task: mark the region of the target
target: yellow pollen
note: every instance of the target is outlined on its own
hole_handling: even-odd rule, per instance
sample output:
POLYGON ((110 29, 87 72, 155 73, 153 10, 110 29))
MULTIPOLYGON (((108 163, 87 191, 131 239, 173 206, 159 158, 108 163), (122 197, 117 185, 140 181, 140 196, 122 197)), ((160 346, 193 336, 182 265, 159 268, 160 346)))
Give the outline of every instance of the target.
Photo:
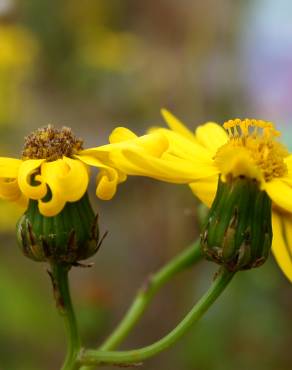
POLYGON ((247 119, 241 120, 237 118, 237 119, 226 121, 222 126, 227 130, 229 137, 233 137, 253 135, 258 135, 259 129, 261 129, 261 135, 267 138, 276 137, 280 136, 280 132, 275 129, 273 123, 261 120, 251 119, 247 119), (240 133, 239 130, 237 130, 240 129, 240 133))
POLYGON ((244 176, 253 178, 259 181, 270 181, 275 178, 284 176, 287 172, 287 166, 283 159, 289 155, 288 151, 282 144, 275 140, 276 137, 280 136, 280 132, 275 129, 273 123, 254 119, 246 119, 243 120, 237 119, 227 121, 223 125, 227 132, 230 140, 218 150, 214 159, 224 177, 230 175, 235 176, 244 176))

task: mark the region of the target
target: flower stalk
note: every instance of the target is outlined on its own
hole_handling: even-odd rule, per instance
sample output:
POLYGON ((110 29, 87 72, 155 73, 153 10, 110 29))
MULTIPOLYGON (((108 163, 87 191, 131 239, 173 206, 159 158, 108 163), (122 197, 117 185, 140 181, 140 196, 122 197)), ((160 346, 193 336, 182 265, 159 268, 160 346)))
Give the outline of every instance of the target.
POLYGON ((64 321, 67 335, 67 353, 61 370, 76 370, 80 367, 75 362, 81 347, 81 343, 74 311, 71 298, 68 278, 68 274, 70 269, 70 265, 60 264, 52 264, 50 274, 52 281, 55 299, 57 308, 64 321))
POLYGON ((221 268, 218 273, 210 288, 185 317, 171 332, 161 339, 150 345, 142 348, 126 351, 115 351, 93 350, 85 350, 81 351, 78 359, 79 363, 90 366, 107 365, 125 365, 136 364, 149 358, 152 357, 165 350, 181 338, 192 325, 200 319, 203 315, 212 305, 225 289, 233 277, 234 273, 229 271, 225 268, 221 268))
POLYGON ((127 313, 116 329, 100 348, 100 350, 113 350, 118 346, 129 333, 141 317, 154 296, 158 291, 163 286, 175 275, 185 269, 191 266, 202 258, 202 254, 199 241, 197 241, 177 256, 155 274, 149 277, 145 283, 140 289, 127 313))
MULTIPOLYGON (((157 292, 171 279, 177 274, 199 262, 202 258, 202 253, 199 240, 196 240, 195 242, 174 258, 148 279, 146 283, 141 287, 124 317, 113 332, 99 348, 99 350, 104 351, 114 350, 129 334, 141 318, 157 292)), ((83 370, 92 370, 92 366, 85 366, 80 368, 83 370)))

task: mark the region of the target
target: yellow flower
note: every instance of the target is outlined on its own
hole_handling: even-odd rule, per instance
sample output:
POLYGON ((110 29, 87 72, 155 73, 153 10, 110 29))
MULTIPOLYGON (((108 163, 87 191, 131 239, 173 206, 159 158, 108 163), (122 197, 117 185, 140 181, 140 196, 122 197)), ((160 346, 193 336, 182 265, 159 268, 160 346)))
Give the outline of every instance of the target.
POLYGON ((276 131, 272 123, 253 119, 242 120, 238 119, 228 121, 222 126, 212 122, 199 126, 194 133, 168 111, 162 109, 162 113, 169 128, 153 128, 150 132, 162 133, 169 141, 168 149, 158 158, 148 154, 142 155, 129 149, 111 154, 112 161, 119 161, 119 168, 124 172, 131 175, 149 176, 156 179, 173 183, 185 183, 189 185, 196 196, 209 207, 212 205, 217 189, 219 175, 223 182, 230 177, 244 177, 254 179, 258 183, 259 189, 265 191, 272 201, 273 252, 278 263, 286 276, 292 281, 292 157, 284 146, 275 139, 281 134, 276 131))
POLYGON ((89 181, 89 166, 97 167, 99 171, 97 177, 96 196, 107 201, 115 195, 118 184, 126 180, 126 175, 113 164, 109 157, 109 153, 126 148, 130 148, 135 152, 155 154, 166 149, 167 142, 161 134, 155 132, 152 136, 146 135, 139 138, 129 130, 123 129, 127 136, 123 138, 123 142, 119 143, 117 139, 115 143, 84 150, 82 148, 82 140, 76 138, 68 128, 56 129, 50 126, 38 130, 27 137, 21 159, 0 157, 0 198, 17 203, 23 206, 27 207, 29 199, 38 201, 38 207, 41 214, 47 217, 55 216, 62 211, 67 202, 75 202, 81 199, 87 190, 89 181))

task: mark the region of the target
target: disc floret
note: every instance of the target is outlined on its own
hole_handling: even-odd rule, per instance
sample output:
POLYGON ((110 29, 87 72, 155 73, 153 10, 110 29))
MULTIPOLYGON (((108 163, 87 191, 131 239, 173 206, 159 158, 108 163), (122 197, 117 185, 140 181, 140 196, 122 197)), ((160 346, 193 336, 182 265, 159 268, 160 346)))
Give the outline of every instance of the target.
POLYGON ((60 129, 55 128, 53 125, 47 125, 49 126, 37 130, 32 133, 25 138, 25 143, 22 155, 22 160, 33 159, 46 159, 47 162, 54 161, 60 159, 64 156, 68 157, 72 157, 83 149, 83 140, 77 137, 73 134, 71 129, 67 127, 63 127, 60 129))
POLYGON ((284 176, 287 172, 287 166, 284 160, 289 154, 287 148, 274 139, 281 135, 274 127, 272 123, 261 120, 251 119, 235 119, 225 122, 223 126, 228 133, 229 139, 226 144, 220 147, 217 152, 214 159, 220 170, 223 175, 223 180, 227 175, 238 176, 246 176, 257 180, 260 182, 268 182, 275 178, 284 176))

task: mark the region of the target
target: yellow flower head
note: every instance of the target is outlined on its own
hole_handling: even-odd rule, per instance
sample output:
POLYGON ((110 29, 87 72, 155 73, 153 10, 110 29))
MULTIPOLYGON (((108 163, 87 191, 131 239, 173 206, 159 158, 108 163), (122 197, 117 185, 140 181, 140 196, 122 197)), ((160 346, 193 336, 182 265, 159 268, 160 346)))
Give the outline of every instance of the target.
POLYGON ((126 175, 113 164, 110 158, 110 153, 125 148, 130 148, 135 152, 153 153, 157 147, 166 149, 167 142, 161 135, 156 133, 150 137, 146 135, 139 138, 129 130, 123 129, 128 135, 121 144, 117 139, 111 144, 83 150, 83 141, 75 137, 70 129, 66 128, 58 129, 50 126, 37 130, 26 138, 24 148, 21 159, 0 157, 0 198, 21 204, 26 207, 29 199, 37 200, 40 213, 47 217, 55 216, 62 211, 67 202, 75 202, 81 199, 87 190, 89 181, 89 166, 97 167, 99 171, 97 178, 96 196, 104 200, 109 200, 115 195, 118 184, 126 180, 126 175))
POLYGON ((119 168, 126 173, 132 175, 149 176, 166 182, 189 184, 195 195, 208 206, 211 206, 217 191, 218 177, 225 181, 229 178, 244 177, 254 179, 258 184, 260 190, 265 191, 272 201, 273 245, 273 252, 280 266, 288 278, 292 281, 292 157, 287 150, 277 139, 280 134, 274 127, 273 123, 252 119, 236 119, 225 122, 223 127, 213 122, 209 122, 198 127, 194 133, 190 130, 167 110, 161 110, 169 128, 154 128, 149 131, 163 134, 169 142, 168 148, 159 158, 152 156, 142 156, 129 149, 117 154, 113 153, 111 158, 119 161, 119 168))
POLYGON ((264 181, 267 182, 275 178, 284 176, 287 172, 287 166, 283 159, 289 155, 286 148, 280 143, 274 140, 276 137, 280 136, 280 132, 276 131, 272 123, 253 119, 246 119, 244 120, 237 119, 224 122, 223 128, 227 130, 229 139, 226 144, 219 148, 214 159, 223 177, 231 174, 236 177, 241 175, 258 180, 260 182, 264 181))

